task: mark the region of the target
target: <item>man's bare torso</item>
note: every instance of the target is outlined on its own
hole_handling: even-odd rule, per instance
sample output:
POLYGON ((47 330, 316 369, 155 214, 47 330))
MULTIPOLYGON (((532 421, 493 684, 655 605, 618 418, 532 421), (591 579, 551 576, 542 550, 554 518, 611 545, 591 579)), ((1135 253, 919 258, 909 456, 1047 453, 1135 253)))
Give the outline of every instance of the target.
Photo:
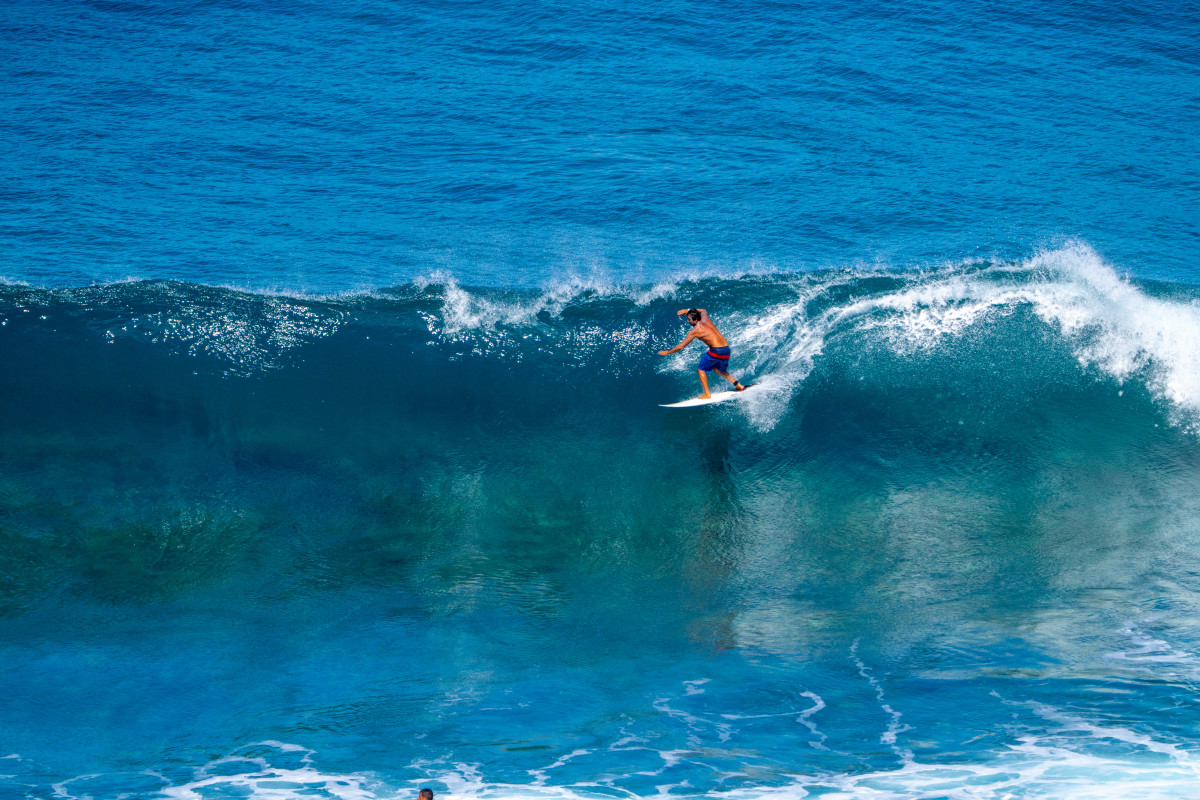
POLYGON ((692 332, 694 336, 702 341, 710 347, 724 347, 728 346, 728 342, 719 331, 713 323, 703 321, 695 325, 692 332))

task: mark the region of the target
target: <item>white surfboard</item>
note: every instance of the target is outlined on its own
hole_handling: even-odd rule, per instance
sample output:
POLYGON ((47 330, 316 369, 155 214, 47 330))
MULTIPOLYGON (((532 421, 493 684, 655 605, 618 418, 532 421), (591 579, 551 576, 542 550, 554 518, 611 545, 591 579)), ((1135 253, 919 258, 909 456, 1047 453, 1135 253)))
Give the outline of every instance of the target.
POLYGON ((712 393, 709 398, 694 398, 671 404, 660 404, 661 407, 670 408, 685 408, 701 406, 724 402, 738 398, 754 392, 758 387, 755 385, 749 385, 742 391, 728 391, 712 393))

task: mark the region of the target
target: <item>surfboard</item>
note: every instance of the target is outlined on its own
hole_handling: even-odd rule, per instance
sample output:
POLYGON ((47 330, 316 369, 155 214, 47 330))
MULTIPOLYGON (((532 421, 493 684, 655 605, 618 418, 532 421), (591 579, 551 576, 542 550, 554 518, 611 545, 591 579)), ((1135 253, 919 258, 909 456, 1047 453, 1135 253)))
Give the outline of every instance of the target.
POLYGON ((685 408, 701 406, 728 401, 744 396, 754 391, 756 387, 755 385, 749 385, 742 391, 728 391, 712 393, 710 398, 694 398, 671 404, 660 404, 661 407, 670 408, 685 408))

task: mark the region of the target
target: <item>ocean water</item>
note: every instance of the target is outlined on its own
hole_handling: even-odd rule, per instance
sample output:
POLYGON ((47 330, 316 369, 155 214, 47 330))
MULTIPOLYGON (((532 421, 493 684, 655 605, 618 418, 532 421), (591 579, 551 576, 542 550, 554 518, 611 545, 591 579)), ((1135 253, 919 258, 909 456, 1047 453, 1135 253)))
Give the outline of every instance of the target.
POLYGON ((1028 3, 435 3, 47 2, 0 6, 0 770, 0 800, 392 800, 429 786, 448 800, 683 798, 1193 798, 1200 781, 1200 314, 1200 14, 1194 4, 1028 3), (763 390, 724 406, 678 411, 658 407, 698 391, 692 351, 658 357, 685 334, 677 309, 705 306, 734 346, 733 373, 763 390))

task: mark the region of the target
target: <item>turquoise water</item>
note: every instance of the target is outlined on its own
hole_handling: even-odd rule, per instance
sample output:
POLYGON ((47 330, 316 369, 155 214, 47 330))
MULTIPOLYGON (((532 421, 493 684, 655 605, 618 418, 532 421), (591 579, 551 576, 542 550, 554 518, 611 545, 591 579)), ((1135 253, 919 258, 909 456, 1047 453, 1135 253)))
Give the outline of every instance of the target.
POLYGON ((1196 206, 1197 16, 1188 6, 910 4, 901 9, 754 3, 629 6, 366 2, 350 5, 101 2, 11 4, 0 11, 0 128, 7 144, 0 202, 0 797, 91 800, 410 797, 423 785, 451 798, 781 797, 1000 798, 1190 797, 1198 780, 1200 307, 1196 206), (733 345, 732 371, 761 392, 712 409, 660 409, 697 391, 693 352, 656 356, 683 336, 679 307, 707 307, 733 345))

